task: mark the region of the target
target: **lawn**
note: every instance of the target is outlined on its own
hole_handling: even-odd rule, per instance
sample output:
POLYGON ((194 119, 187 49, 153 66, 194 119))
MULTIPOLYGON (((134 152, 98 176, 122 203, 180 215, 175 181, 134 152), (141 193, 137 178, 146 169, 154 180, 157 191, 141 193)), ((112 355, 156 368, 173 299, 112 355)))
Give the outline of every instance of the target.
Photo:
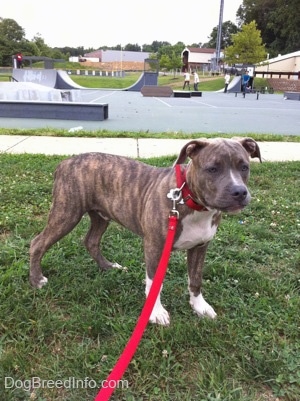
MULTIPOLYGON (((142 73, 128 73, 127 71, 124 78, 118 77, 88 76, 70 75, 73 81, 82 86, 90 88, 113 88, 120 89, 128 87, 136 82, 142 73)), ((216 77, 200 75, 200 79, 199 90, 204 91, 216 91, 224 88, 224 76, 216 77)), ((158 79, 158 85, 167 86, 171 86, 173 90, 182 90, 183 82, 183 76, 178 74, 174 77, 172 73, 168 75, 160 75, 158 79)), ((257 88, 269 86, 267 80, 262 78, 255 78, 255 85, 257 88)), ((192 86, 192 80, 191 78, 191 88, 192 86)))
MULTIPOLYGON (((77 84, 87 88, 105 88, 124 89, 134 84, 138 80, 141 75, 141 72, 126 72, 124 77, 99 76, 85 75, 70 75, 71 79, 77 84)), ((204 91, 216 91, 222 89, 224 86, 224 76, 218 77, 219 78, 200 74, 200 79, 199 90, 204 91)), ((158 81, 158 85, 164 85, 171 86, 175 90, 181 90, 183 83, 183 76, 178 73, 175 77, 172 73, 167 75, 159 75, 158 81)), ((262 78, 255 78, 255 85, 257 88, 269 86, 267 80, 262 78)), ((0 74, 0 81, 9 81, 9 72, 4 74, 0 74)))
MULTIPOLYGON (((165 281, 162 300, 172 315, 170 327, 148 326, 141 343, 123 378, 126 382, 115 391, 112 401, 252 401, 274 400, 300 401, 299 291, 300 287, 300 215, 299 210, 300 162, 283 163, 253 163, 249 186, 253 197, 250 206, 240 215, 225 215, 219 230, 209 249, 204 278, 204 296, 218 314, 217 320, 199 319, 192 311, 188 302, 187 279, 185 253, 175 253, 171 259, 165 281)), ((128 269, 101 273, 81 244, 89 223, 85 217, 73 232, 51 248, 43 260, 43 269, 50 282, 41 290, 34 290, 28 283, 28 253, 30 240, 44 227, 51 200, 51 191, 54 168, 63 157, 57 156, 0 154, 0 397, 1 401, 92 401, 98 391, 93 385, 105 379, 113 367, 131 334, 144 302, 144 266, 141 240, 123 228, 112 224, 106 234, 103 249, 105 255, 128 269), (45 380, 48 385, 32 387, 33 377, 45 380), (79 381, 78 389, 67 384, 71 377, 79 381), (51 381, 64 381, 65 386, 50 386, 51 381)), ((173 164, 173 157, 146 160, 152 164, 161 166, 173 164)))

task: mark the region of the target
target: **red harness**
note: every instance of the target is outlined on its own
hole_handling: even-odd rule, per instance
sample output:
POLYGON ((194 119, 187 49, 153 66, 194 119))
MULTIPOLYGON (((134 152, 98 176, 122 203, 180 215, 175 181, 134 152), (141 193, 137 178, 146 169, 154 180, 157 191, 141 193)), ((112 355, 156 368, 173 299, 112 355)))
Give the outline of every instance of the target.
POLYGON ((189 207, 195 210, 200 211, 205 211, 207 210, 205 206, 198 203, 194 200, 194 197, 186 181, 186 167, 179 164, 176 164, 175 167, 176 174, 177 188, 181 188, 182 194, 182 199, 185 204, 189 207))

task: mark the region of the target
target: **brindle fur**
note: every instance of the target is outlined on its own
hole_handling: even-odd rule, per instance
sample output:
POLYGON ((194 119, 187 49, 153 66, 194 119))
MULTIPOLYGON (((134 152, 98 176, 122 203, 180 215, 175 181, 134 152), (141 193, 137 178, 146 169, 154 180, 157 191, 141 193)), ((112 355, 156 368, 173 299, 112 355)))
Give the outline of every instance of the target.
MULTIPOLYGON (((41 260, 46 251, 55 243, 71 231, 79 222, 84 214, 89 214, 91 225, 83 243, 102 271, 117 266, 102 255, 100 247, 101 238, 111 220, 115 221, 143 238, 146 268, 148 277, 153 278, 160 258, 167 232, 169 211, 173 204, 167 197, 168 192, 177 185, 173 167, 157 168, 132 159, 108 154, 96 153, 87 153, 64 160, 58 166, 54 175, 53 202, 45 229, 32 240, 30 248, 30 282, 35 287, 41 288, 46 282, 41 269, 41 260)), ((213 235, 220 221, 221 213, 241 209, 249 203, 250 197, 246 184, 249 176, 248 164, 249 156, 260 158, 259 146, 252 138, 235 139, 229 140, 221 139, 207 140, 203 139, 188 142, 181 151, 175 163, 183 164, 190 157, 187 173, 187 182, 197 201, 205 206, 210 211, 196 212, 185 205, 178 205, 179 219, 173 250, 181 240, 181 235, 188 237, 188 227, 184 226, 186 217, 195 213, 207 213, 200 218, 209 218, 213 235)), ((207 247, 211 237, 209 233, 198 239, 191 249, 186 245, 189 280, 189 290, 196 298, 201 292, 202 271, 207 247)))

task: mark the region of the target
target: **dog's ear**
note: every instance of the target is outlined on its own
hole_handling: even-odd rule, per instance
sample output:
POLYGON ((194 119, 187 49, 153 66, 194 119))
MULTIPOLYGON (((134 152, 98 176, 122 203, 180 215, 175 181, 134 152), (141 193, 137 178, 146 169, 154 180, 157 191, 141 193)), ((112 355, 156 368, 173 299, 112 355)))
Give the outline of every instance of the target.
POLYGON ((192 159, 199 151, 201 149, 207 145, 209 143, 204 140, 194 140, 189 142, 182 148, 180 153, 174 164, 174 166, 177 164, 183 164, 186 160, 188 157, 192 159))
POLYGON ((252 159, 256 157, 262 162, 261 156, 260 149, 256 141, 249 137, 242 138, 240 137, 235 137, 231 139, 238 141, 246 150, 252 159))

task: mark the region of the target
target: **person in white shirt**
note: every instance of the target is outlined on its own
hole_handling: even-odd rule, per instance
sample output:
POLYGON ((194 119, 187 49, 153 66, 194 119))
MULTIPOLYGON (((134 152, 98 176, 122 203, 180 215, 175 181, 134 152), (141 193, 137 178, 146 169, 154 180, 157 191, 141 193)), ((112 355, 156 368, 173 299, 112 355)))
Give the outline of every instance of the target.
POLYGON ((198 91, 198 86, 200 81, 199 78, 198 73, 195 71, 193 71, 194 83, 194 90, 197 91, 198 91))
POLYGON ((230 78, 231 78, 229 73, 227 71, 224 78, 225 82, 224 94, 225 93, 227 93, 228 86, 230 82, 230 78))
POLYGON ((186 86, 187 86, 190 91, 190 74, 186 71, 184 74, 184 81, 183 90, 184 90, 186 86))

